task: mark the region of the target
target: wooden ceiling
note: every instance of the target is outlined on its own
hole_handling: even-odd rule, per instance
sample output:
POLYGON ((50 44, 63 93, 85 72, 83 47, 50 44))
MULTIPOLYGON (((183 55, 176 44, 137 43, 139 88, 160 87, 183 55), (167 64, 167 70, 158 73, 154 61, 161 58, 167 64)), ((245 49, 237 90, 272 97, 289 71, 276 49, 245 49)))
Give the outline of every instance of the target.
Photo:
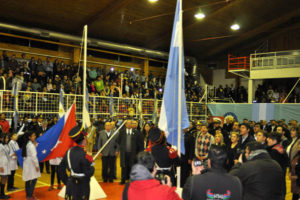
MULTIPOLYGON (((58 32, 62 32, 81 36, 83 25, 88 24, 89 28, 89 37, 147 48, 159 50, 168 51, 171 37, 176 0, 160 0, 154 4, 149 3, 148 0, 40 0, 14 1, 0 0, 1 9, 0 16, 0 22, 10 23, 29 27, 40 28, 58 32)), ((250 41, 258 38, 281 27, 285 24, 289 24, 291 20, 300 17, 300 0, 187 0, 183 0, 183 23, 185 54, 202 59, 211 58, 250 41), (206 18, 202 20, 196 20, 193 15, 200 9, 206 14, 206 18), (242 28, 238 31, 234 32, 229 28, 234 22, 238 22, 242 28)))

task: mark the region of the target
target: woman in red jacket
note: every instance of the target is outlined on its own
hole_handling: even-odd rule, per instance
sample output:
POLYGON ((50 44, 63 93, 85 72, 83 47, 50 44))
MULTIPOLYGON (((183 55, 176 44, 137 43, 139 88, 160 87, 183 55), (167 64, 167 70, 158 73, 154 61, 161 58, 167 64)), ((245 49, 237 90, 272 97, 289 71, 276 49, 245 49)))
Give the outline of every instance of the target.
POLYGON ((166 176, 164 180, 160 180, 154 179, 156 173, 156 169, 155 162, 154 158, 150 152, 140 152, 137 156, 137 163, 133 166, 130 174, 131 182, 126 184, 125 188, 123 192, 123 200, 154 200, 152 199, 159 200, 181 200, 177 193, 175 192, 176 188, 172 186, 171 182, 170 177, 166 176))

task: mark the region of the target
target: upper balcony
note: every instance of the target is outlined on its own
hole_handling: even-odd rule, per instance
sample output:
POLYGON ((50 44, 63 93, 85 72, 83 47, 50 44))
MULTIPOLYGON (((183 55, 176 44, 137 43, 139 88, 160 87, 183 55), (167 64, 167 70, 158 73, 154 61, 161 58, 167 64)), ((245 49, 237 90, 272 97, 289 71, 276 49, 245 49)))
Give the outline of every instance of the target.
POLYGON ((274 52, 260 53, 250 54, 250 79, 262 79, 285 78, 293 78, 300 77, 300 50, 295 50, 291 51, 282 51, 274 52))

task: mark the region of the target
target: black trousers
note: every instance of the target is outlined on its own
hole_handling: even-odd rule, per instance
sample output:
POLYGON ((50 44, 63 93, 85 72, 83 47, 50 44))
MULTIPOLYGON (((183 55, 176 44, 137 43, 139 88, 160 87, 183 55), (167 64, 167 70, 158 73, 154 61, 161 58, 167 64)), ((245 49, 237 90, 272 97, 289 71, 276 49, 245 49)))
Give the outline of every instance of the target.
POLYGON ((44 161, 46 162, 41 162, 39 163, 40 167, 40 172, 43 173, 44 167, 45 164, 46 166, 46 172, 49 173, 50 171, 50 166, 49 161, 44 161))
POLYGON ((104 181, 111 180, 115 179, 114 178, 114 168, 116 157, 114 156, 102 156, 102 177, 104 181))
POLYGON ((58 165, 51 165, 51 186, 55 185, 54 184, 55 175, 56 173, 57 183, 58 184, 60 184, 61 181, 58 170, 58 165))
POLYGON ((25 184, 26 197, 28 197, 28 198, 33 196, 34 189, 37 181, 37 179, 32 179, 34 180, 26 181, 25 184))
POLYGON ((16 170, 12 170, 10 175, 8 175, 7 187, 7 191, 9 189, 12 189, 14 186, 14 177, 16 170))
POLYGON ((124 182, 130 178, 130 172, 132 167, 134 163, 134 160, 133 160, 131 152, 126 152, 125 155, 125 167, 124 165, 121 169, 121 181, 124 182))

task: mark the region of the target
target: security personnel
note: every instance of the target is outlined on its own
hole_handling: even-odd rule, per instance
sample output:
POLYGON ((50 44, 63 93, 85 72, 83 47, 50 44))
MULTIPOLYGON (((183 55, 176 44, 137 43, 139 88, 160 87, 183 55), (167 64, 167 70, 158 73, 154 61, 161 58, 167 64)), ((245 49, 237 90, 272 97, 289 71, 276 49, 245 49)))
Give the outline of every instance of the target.
POLYGON ((59 172, 63 182, 66 186, 66 190, 65 199, 70 200, 88 200, 90 193, 90 177, 94 175, 93 158, 86 153, 83 149, 87 143, 86 138, 87 135, 81 124, 70 130, 69 135, 73 141, 77 143, 78 145, 69 149, 66 153, 59 167, 59 172), (70 172, 70 177, 67 176, 66 169, 70 172))
POLYGON ((175 149, 167 145, 166 140, 165 134, 158 128, 152 128, 149 132, 149 138, 151 143, 151 147, 146 150, 151 151, 151 152, 155 159, 156 165, 157 163, 157 169, 156 167, 157 172, 155 178, 159 179, 159 180, 166 175, 170 176, 170 177, 174 186, 175 182, 175 179, 173 166, 175 165, 179 165, 179 160, 177 152, 175 149))

